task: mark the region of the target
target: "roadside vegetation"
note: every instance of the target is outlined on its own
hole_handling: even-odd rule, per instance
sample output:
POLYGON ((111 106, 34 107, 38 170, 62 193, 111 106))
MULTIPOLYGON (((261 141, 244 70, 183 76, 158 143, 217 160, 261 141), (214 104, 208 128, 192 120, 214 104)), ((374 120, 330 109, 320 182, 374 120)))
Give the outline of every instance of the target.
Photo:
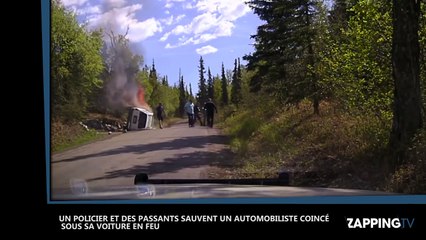
MULTIPOLYGON (((392 34, 392 2, 362 1, 337 1, 332 10, 325 14, 323 6, 316 1, 304 1, 306 5, 295 7, 288 3, 250 1, 251 6, 266 23, 257 30, 256 41, 256 51, 244 58, 249 62, 242 75, 243 95, 238 105, 228 106, 221 115, 223 131, 231 136, 231 148, 236 154, 233 168, 228 169, 228 177, 275 177, 282 171, 292 173, 292 184, 298 186, 317 186, 353 188, 408 193, 426 193, 426 141, 424 121, 426 74, 425 60, 426 30, 425 3, 421 4, 418 33, 420 48, 416 48, 420 57, 417 68, 418 75, 411 78, 420 80, 411 96, 424 96, 416 102, 406 103, 410 106, 417 104, 417 108, 406 115, 411 128, 396 134, 395 126, 402 124, 401 112, 395 112, 397 101, 407 101, 394 96, 393 91, 404 84, 393 78, 392 59, 398 59, 397 53, 392 51, 393 39, 398 33, 392 34), (293 37, 284 39, 275 33, 286 31, 286 24, 296 24, 299 18, 292 19, 282 22, 270 12, 275 10, 288 12, 304 9, 308 20, 297 23, 305 28, 287 33, 293 37), (278 54, 277 48, 286 49, 286 45, 301 46, 278 54), (405 140, 395 136, 399 134, 409 136, 405 140), (305 32, 310 32, 310 38, 305 42, 305 32), (297 49, 308 49, 308 51, 296 53, 297 49)), ((408 88, 394 91, 408 91, 408 88)))
MULTIPOLYGON (((51 121, 51 152, 56 153, 96 141, 108 138, 116 135, 122 133, 123 129, 117 129, 112 132, 107 129, 98 129, 86 127, 83 127, 82 122, 71 122, 65 123, 59 120, 51 121)), ((126 120, 124 116, 121 120, 111 115, 95 114, 88 114, 87 117, 91 120, 100 121, 119 122, 124 125, 126 120)), ((181 118, 171 117, 173 118, 166 118, 163 123, 163 127, 167 128, 181 120, 181 118)), ((154 120, 153 128, 158 128, 158 122, 154 120)))
POLYGON ((333 187, 364 189, 408 193, 426 193, 426 163, 426 137, 424 129, 420 129, 413 139, 407 152, 407 156, 405 162, 394 169, 389 164, 390 158, 388 144, 389 133, 391 128, 391 122, 384 124, 373 115, 356 116, 338 109, 335 103, 325 102, 320 103, 321 115, 312 114, 312 106, 308 101, 300 102, 298 107, 292 106, 284 110, 274 108, 266 113, 258 110, 265 106, 257 106, 253 104, 227 118, 220 125, 231 138, 231 149, 236 154, 232 167, 226 166, 227 174, 221 177, 231 178, 277 177, 280 172, 291 172, 291 184, 297 186, 310 186, 333 187))
POLYGON ((78 124, 63 124, 59 121, 52 121, 51 124, 51 152, 54 153, 60 152, 87 143, 97 140, 101 139, 106 136, 108 136, 106 132, 102 133, 95 130, 85 130, 78 124))
MULTIPOLYGON (((166 114, 164 125, 166 127, 178 121, 183 115, 183 105, 188 98, 195 99, 183 82, 183 76, 179 76, 179 84, 169 85, 168 76, 162 76, 157 72, 154 59, 148 67, 141 55, 132 51, 129 47, 130 43, 125 33, 120 34, 110 30, 101 29, 95 30, 88 30, 85 25, 78 22, 75 14, 72 10, 64 8, 60 1, 54 0, 51 5, 52 18, 51 43, 51 151, 56 152, 109 136, 109 132, 113 133, 122 132, 127 120, 128 107, 134 106, 143 107, 152 111, 160 102, 164 105, 166 114)), ((158 126, 155 118, 153 128, 158 126)))

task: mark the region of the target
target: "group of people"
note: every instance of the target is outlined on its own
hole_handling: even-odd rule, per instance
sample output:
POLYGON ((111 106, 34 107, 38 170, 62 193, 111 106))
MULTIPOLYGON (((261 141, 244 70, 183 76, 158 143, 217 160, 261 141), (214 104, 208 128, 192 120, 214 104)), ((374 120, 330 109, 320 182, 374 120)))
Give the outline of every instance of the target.
MULTIPOLYGON (((188 118, 188 123, 189 127, 194 127, 194 125, 197 119, 200 121, 200 125, 202 126, 204 125, 200 115, 201 111, 198 105, 193 103, 191 99, 189 99, 186 104, 185 103, 184 109, 187 114, 188 118)), ((211 98, 210 99, 209 97, 208 102, 205 103, 203 108, 204 112, 204 116, 207 122, 207 126, 212 127, 213 127, 214 119, 214 113, 217 113, 217 109, 211 98)))
MULTIPOLYGON (((213 127, 214 119, 214 113, 218 112, 216 107, 211 98, 210 97, 203 107, 204 113, 203 115, 206 121, 201 120, 201 111, 200 107, 196 104, 193 103, 191 99, 190 100, 189 98, 184 107, 184 109, 188 117, 188 123, 189 127, 194 127, 195 121, 199 120, 201 126, 204 126, 204 122, 207 121, 207 126, 212 127, 213 127)), ((160 102, 156 108, 156 115, 159 122, 159 126, 161 130, 163 128, 163 124, 165 113, 164 106, 160 102)))

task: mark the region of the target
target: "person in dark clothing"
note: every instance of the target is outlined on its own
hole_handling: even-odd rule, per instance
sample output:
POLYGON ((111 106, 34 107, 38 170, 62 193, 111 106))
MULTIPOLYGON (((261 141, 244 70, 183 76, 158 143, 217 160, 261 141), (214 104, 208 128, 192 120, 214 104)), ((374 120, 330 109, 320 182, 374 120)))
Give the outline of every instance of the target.
POLYGON ((159 122, 159 126, 161 130, 163 127, 163 122, 165 113, 164 108, 162 104, 163 103, 159 103, 157 107, 156 108, 156 115, 159 122))
POLYGON ((200 126, 203 126, 203 123, 201 119, 200 114, 201 111, 197 103, 196 105, 195 103, 194 108, 194 124, 198 118, 199 122, 200 122, 200 126))
POLYGON ((207 120, 207 124, 209 127, 213 127, 214 115, 215 111, 217 114, 217 109, 214 103, 213 103, 211 98, 209 98, 207 103, 205 103, 204 108, 206 112, 207 120))

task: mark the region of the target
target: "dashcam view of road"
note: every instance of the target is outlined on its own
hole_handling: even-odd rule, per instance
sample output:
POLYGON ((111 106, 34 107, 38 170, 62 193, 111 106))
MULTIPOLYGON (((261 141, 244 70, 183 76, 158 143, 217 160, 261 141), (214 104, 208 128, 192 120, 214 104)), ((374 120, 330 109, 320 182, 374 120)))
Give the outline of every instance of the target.
POLYGON ((309 0, 297 1, 226 0, 162 1, 88 1, 52 0, 51 5, 50 54, 50 75, 44 82, 50 86, 50 97, 45 104, 50 107, 50 119, 46 120, 46 129, 50 129, 50 189, 69 188, 71 184, 83 181, 93 187, 131 186, 136 174, 145 173, 152 179, 241 179, 274 178, 291 174, 290 185, 300 187, 340 188, 415 194, 426 192, 426 113, 426 2, 414 0, 372 1, 309 0))
POLYGON ((180 122, 168 128, 136 131, 130 131, 126 133, 121 133, 105 140, 92 143, 61 153, 51 156, 52 189, 69 188, 73 180, 85 180, 90 187, 118 185, 125 186, 132 186, 135 175, 139 173, 147 173, 150 179, 193 179, 208 178, 208 171, 219 161, 227 156, 226 137, 220 134, 218 129, 199 126, 189 128, 187 122, 180 122))

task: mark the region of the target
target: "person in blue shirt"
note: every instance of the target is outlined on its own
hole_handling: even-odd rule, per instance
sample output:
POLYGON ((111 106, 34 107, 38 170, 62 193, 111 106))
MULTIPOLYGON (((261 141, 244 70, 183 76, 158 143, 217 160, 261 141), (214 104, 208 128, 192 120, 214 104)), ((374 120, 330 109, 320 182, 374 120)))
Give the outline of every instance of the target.
POLYGON ((186 104, 185 103, 184 109, 187 114, 188 118, 188 123, 189 127, 193 127, 194 125, 194 104, 193 104, 191 99, 189 99, 186 104))

